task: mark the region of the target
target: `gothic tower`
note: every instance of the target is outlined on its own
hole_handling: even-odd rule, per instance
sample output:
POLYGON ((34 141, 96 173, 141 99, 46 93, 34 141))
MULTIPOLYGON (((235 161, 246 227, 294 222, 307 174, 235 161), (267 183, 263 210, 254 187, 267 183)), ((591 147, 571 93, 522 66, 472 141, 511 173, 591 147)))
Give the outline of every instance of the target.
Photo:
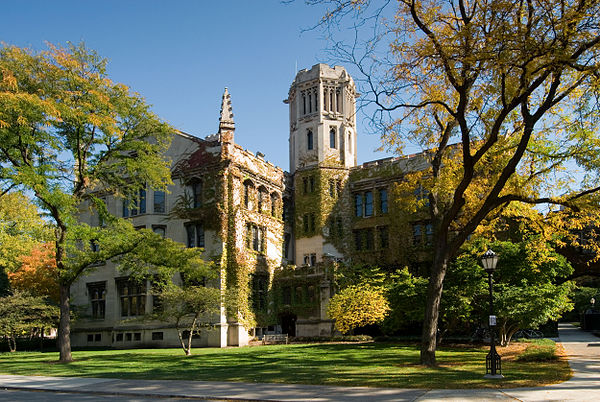
POLYGON ((336 216, 334 211, 339 210, 345 193, 345 186, 350 168, 356 166, 356 106, 355 101, 358 96, 353 80, 344 68, 340 66, 331 67, 325 64, 316 64, 309 70, 302 70, 298 72, 290 88, 288 98, 284 102, 289 104, 290 130, 289 144, 290 162, 290 173, 293 179, 294 193, 294 215, 295 261, 296 265, 313 265, 325 256, 342 257, 335 244, 333 231, 342 230, 343 224, 341 216, 336 216))

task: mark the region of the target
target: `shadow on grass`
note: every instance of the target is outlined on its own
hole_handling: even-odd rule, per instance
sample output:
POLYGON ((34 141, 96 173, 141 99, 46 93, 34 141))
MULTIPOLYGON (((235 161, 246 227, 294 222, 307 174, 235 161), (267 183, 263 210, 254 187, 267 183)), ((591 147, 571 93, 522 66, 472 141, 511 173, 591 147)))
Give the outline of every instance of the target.
POLYGON ((439 367, 431 368, 419 365, 419 348, 415 345, 407 346, 383 343, 366 343, 362 344, 333 344, 277 345, 256 347, 217 349, 212 348, 194 349, 192 356, 185 356, 180 349, 116 350, 73 352, 75 362, 68 364, 46 364, 57 358, 57 354, 33 353, 13 357, 4 355, 0 361, 0 372, 31 375, 101 377, 129 379, 196 380, 291 383, 412 388, 468 388, 488 386, 514 387, 535 385, 546 378, 556 378, 556 365, 548 364, 546 368, 538 363, 509 364, 505 366, 505 380, 492 384, 484 379, 486 350, 482 348, 442 348, 437 352, 439 367))

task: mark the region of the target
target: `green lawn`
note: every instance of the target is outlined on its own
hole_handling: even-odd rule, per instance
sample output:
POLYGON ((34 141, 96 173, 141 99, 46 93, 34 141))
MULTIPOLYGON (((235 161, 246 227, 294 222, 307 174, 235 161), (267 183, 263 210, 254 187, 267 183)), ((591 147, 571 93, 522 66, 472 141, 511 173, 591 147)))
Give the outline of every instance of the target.
POLYGON ((361 344, 297 344, 218 349, 214 348, 193 349, 193 356, 186 357, 180 349, 150 349, 87 351, 73 351, 75 362, 68 364, 57 364, 58 353, 21 352, 0 354, 0 373, 7 374, 63 376, 102 377, 132 379, 211 380, 223 381, 297 383, 354 386, 428 388, 464 388, 533 386, 563 381, 569 378, 570 372, 567 362, 561 359, 544 362, 531 362, 503 361, 504 380, 492 381, 483 379, 487 349, 471 347, 441 348, 437 352, 439 367, 429 368, 418 365, 419 351, 418 346, 387 343, 365 343, 361 344))

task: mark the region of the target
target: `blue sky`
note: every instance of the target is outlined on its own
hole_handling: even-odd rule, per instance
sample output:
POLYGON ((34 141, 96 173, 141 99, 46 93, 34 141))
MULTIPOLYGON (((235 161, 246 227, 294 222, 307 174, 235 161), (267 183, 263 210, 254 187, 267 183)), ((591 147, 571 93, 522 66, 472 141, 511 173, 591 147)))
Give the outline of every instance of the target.
MULTIPOLYGON (((231 93, 236 126, 236 142, 253 152, 262 151, 268 160, 288 170, 288 108, 283 103, 297 69, 308 68, 319 62, 330 62, 324 49, 328 46, 320 31, 301 32, 305 28, 314 25, 322 14, 322 9, 307 6, 300 0, 288 5, 276 0, 167 1, 149 0, 93 1, 29 0, 3 2, 0 29, 0 40, 7 44, 29 47, 38 50, 44 49, 46 41, 58 44, 83 42, 108 60, 109 76, 115 81, 124 83, 143 95, 160 117, 179 129, 202 138, 217 131, 221 97, 225 86, 231 93)), ((379 137, 368 133, 359 114, 358 163, 389 156, 374 151, 379 145, 379 137)))

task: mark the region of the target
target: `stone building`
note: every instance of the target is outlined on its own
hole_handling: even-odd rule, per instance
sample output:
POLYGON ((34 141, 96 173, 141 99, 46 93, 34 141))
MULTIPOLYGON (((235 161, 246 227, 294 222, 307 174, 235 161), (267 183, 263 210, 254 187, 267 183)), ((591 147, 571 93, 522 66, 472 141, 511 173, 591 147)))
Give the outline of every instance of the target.
MULTIPOLYGON (((290 130, 289 143, 290 168, 288 173, 266 161, 263 154, 250 152, 235 143, 235 126, 228 89, 223 96, 218 132, 202 139, 178 132, 166 154, 172 161, 173 184, 167 192, 147 190, 141 194, 135 208, 122 199, 108 195, 104 197, 109 212, 132 220, 134 226, 147 228, 192 247, 203 247, 206 258, 218 262, 222 273, 221 288, 238 287, 246 309, 232 319, 223 311, 214 321, 215 327, 193 342, 198 346, 240 346, 267 331, 282 332, 297 336, 325 336, 333 334, 333 323, 326 316, 327 303, 334 291, 333 280, 337 263, 348 262, 397 266, 419 260, 418 253, 427 243, 431 228, 423 221, 409 223, 396 219, 392 189, 406 171, 423 168, 424 158, 420 155, 380 160, 356 166, 356 99, 358 95, 353 80, 343 67, 319 64, 298 73, 284 102, 289 105, 290 130)), ((80 317, 73 326, 72 343, 77 346, 137 347, 142 346, 172 346, 178 343, 175 329, 163 323, 135 320, 152 311, 151 281, 134 285, 109 262, 79 280, 72 288, 72 303, 80 308, 80 317)), ((95 225, 94 216, 83 207, 80 220, 95 225)))

